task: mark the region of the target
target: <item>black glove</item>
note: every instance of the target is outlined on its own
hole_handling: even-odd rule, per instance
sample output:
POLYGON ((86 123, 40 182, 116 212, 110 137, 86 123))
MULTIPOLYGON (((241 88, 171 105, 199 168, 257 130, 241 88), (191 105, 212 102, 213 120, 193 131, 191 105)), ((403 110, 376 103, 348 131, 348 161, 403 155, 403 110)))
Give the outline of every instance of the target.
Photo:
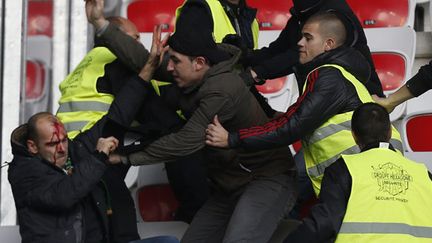
POLYGON ((247 47, 246 45, 240 36, 236 34, 228 34, 223 38, 222 43, 224 43, 236 46, 237 47, 243 51, 245 49, 247 49, 247 47))
POLYGON ((244 61, 247 60, 247 56, 249 55, 249 51, 251 51, 247 46, 247 45, 239 35, 235 34, 228 34, 223 38, 222 43, 230 44, 231 45, 235 46, 241 50, 241 55, 238 62, 243 65, 244 65, 244 61))
POLYGON ((243 80, 245 84, 249 87, 253 86, 254 85, 262 85, 264 84, 266 80, 265 79, 253 78, 251 72, 251 68, 247 68, 238 75, 243 79, 243 80))

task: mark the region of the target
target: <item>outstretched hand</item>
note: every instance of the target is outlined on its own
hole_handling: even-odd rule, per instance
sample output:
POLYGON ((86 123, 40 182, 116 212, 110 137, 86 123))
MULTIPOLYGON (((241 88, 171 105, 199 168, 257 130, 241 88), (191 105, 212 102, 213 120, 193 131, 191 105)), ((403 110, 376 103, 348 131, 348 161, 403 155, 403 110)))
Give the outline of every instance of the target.
POLYGON ((228 131, 224 129, 224 128, 219 121, 218 117, 216 114, 211 125, 210 123, 207 128, 206 131, 206 144, 211 146, 223 148, 228 148, 228 131))
POLYGON ((161 38, 162 26, 158 25, 154 27, 152 40, 152 44, 147 62, 146 63, 140 72, 139 75, 142 79, 148 81, 152 78, 153 74, 155 71, 160 65, 162 63, 163 57, 165 53, 168 49, 167 43, 170 35, 169 33, 166 34, 162 40, 162 36, 161 38))
POLYGON ((85 5, 87 18, 88 22, 92 24, 96 29, 99 29, 104 26, 107 22, 107 21, 104 16, 103 12, 104 6, 104 0, 83 0, 87 3, 85 5))

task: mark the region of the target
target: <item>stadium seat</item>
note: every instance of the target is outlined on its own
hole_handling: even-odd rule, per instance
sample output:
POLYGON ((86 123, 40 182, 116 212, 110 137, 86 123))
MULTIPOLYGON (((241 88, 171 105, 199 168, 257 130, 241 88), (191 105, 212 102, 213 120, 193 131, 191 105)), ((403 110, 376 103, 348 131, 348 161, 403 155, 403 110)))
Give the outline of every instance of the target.
POLYGON ((50 71, 51 73, 52 47, 52 39, 45 35, 36 35, 27 37, 27 54, 26 52, 27 60, 27 80, 25 101, 24 118, 28 118, 33 114, 42 111, 50 110, 51 85, 51 78, 50 71))
POLYGON ((28 36, 37 35, 44 35, 52 38, 53 30, 53 0, 29 0, 28 5, 28 25, 27 34, 28 36))
POLYGON ((248 0, 247 2, 249 6, 254 7, 252 8, 257 8, 257 17, 259 24, 261 30, 282 30, 285 26, 288 20, 291 16, 290 9, 293 6, 292 1, 274 1, 252 0, 248 0))
POLYGON ((139 32, 153 32, 153 27, 158 24, 162 24, 163 31, 167 31, 171 32, 174 30, 175 22, 175 11, 183 2, 183 0, 164 0, 162 5, 162 1, 158 0, 133 0, 128 4, 127 9, 127 18, 134 22, 137 27, 139 32))
POLYGON ((170 186, 166 184, 162 184, 160 185, 153 185, 145 186, 140 188, 137 193, 139 205, 140 213, 142 218, 144 222, 161 221, 173 221, 175 212, 178 206, 178 203, 172 191, 170 186))
POLYGON ((398 0, 397 3, 393 0, 347 0, 347 2, 351 7, 354 13, 356 14, 364 28, 396 27, 408 26, 413 27, 414 21, 414 13, 416 4, 416 0, 398 0))
POLYGON ((133 194, 140 217, 139 222, 174 221, 174 214, 178 206, 178 203, 168 182, 164 164, 155 164, 153 165, 144 165, 139 167, 136 195, 133 194))
POLYGON ((43 97, 46 84, 45 75, 45 69, 42 63, 37 61, 27 60, 26 65, 26 101, 31 102, 35 100, 41 99, 43 97))
POLYGON ((293 86, 297 84, 293 75, 288 75, 290 76, 285 76, 277 79, 267 80, 265 84, 261 85, 256 85, 258 91, 265 97, 272 108, 278 111, 285 112, 291 103, 292 101, 292 96, 294 87, 293 86))
POLYGON ((384 91, 393 91, 402 86, 405 76, 406 69, 405 66, 406 61, 404 57, 398 53, 382 52, 372 53, 372 59, 373 59, 376 71, 381 81, 382 87, 384 91))
MULTIPOLYGON (((364 29, 376 68, 376 70, 381 80, 384 92, 387 95, 393 93, 406 82, 410 77, 415 55, 416 35, 414 29, 407 27, 398 27, 394 28, 372 28, 364 29)), ((400 118, 405 113, 406 107, 406 103, 404 103, 395 108, 395 110, 390 115, 391 120, 394 121, 400 118)))
POLYGON ((415 113, 408 116, 403 119, 403 126, 405 146, 407 152, 432 152, 432 144, 431 140, 432 134, 432 113, 415 113))

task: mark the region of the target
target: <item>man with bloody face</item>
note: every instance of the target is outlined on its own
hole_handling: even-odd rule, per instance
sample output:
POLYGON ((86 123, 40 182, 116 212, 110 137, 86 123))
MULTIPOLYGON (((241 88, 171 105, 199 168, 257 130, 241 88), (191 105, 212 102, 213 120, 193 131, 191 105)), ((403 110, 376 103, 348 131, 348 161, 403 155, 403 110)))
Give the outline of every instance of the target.
POLYGON ((98 138, 97 133, 87 133, 72 142, 68 138, 63 125, 53 114, 46 112, 42 112, 31 117, 28 122, 14 130, 11 137, 12 150, 14 157, 9 169, 9 180, 11 184, 17 210, 22 242, 80 242, 80 238, 93 242, 99 237, 103 238, 106 220, 110 208, 105 197, 104 189, 98 183, 106 168, 107 157, 113 150, 117 148, 118 142, 114 137, 98 138), (95 144, 91 147, 85 147, 83 142, 95 144), (97 205, 97 210, 92 210, 97 205), (96 220, 100 218, 105 220, 96 220))

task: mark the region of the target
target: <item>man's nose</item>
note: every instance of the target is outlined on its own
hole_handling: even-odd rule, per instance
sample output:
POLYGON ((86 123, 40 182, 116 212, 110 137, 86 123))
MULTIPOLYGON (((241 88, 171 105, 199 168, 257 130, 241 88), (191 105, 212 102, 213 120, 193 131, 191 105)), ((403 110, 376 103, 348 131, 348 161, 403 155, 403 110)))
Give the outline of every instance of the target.
POLYGON ((173 61, 171 60, 169 60, 167 66, 167 71, 173 71, 174 67, 173 69, 173 61))
POLYGON ((305 38, 304 37, 300 39, 297 43, 297 44, 299 47, 303 47, 304 46, 304 42, 303 42, 305 38))
POLYGON ((60 152, 65 152, 65 147, 64 143, 60 142, 57 146, 57 151, 60 152))

